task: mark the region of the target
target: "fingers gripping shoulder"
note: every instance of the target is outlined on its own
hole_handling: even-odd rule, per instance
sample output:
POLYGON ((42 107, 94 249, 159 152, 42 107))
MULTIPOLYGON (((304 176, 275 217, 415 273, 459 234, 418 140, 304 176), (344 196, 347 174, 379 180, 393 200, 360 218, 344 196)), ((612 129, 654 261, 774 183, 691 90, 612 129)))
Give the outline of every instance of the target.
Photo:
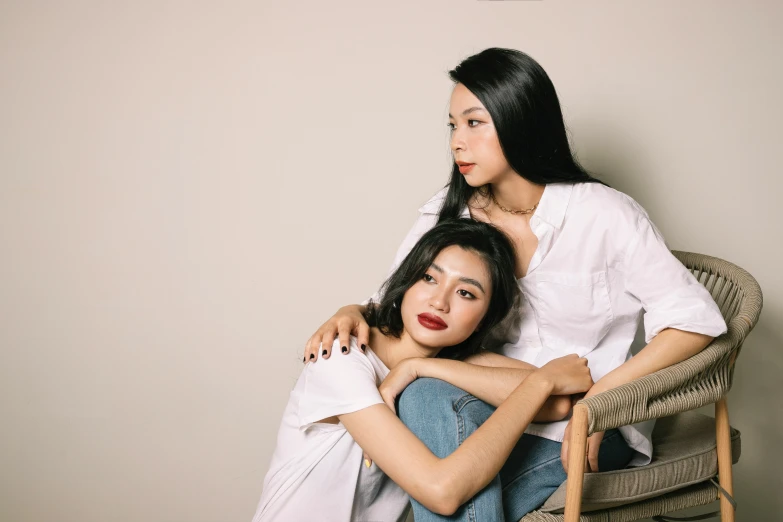
POLYGON ((376 375, 371 363, 357 348, 344 355, 340 354, 327 359, 321 359, 313 363, 308 363, 303 372, 304 383, 299 407, 300 427, 324 418, 353 412, 373 404, 378 404, 383 402, 377 388, 376 375))
MULTIPOLYGON (((371 376, 375 379, 375 372, 370 362, 364 353, 359 349, 356 338, 351 335, 349 343, 350 349, 345 353, 341 353, 341 344, 339 339, 335 339, 331 346, 331 350, 335 353, 329 358, 321 358, 316 361, 308 362, 305 368, 309 379, 315 378, 326 377, 346 378, 351 377, 371 376)), ((323 343, 320 348, 323 349, 323 343)))

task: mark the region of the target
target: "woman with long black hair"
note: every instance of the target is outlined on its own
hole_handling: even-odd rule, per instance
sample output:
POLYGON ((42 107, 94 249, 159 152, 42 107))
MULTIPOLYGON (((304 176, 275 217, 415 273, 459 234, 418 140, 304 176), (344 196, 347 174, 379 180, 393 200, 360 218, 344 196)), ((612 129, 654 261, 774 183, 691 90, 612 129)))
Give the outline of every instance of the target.
MULTIPOLYGON (((582 168, 572 154, 555 88, 542 67, 528 55, 515 50, 490 48, 466 59, 448 74, 455 84, 450 101, 449 125, 454 163, 448 185, 419 209, 420 216, 398 250, 395 267, 421 235, 440 221, 460 216, 494 224, 511 238, 516 252, 515 276, 523 295, 519 309, 506 324, 502 335, 484 345, 532 367, 540 367, 556 357, 574 353, 587 358, 596 383, 587 393, 588 397, 692 357, 727 328, 710 294, 671 253, 644 209, 628 196, 601 183, 582 168), (644 316, 646 346, 632 358, 629 349, 644 316)), ((542 504, 566 478, 568 420, 546 424, 531 424, 495 480, 448 519, 413 501, 416 520, 516 520, 542 504)), ((401 395, 399 417, 436 454, 449 455, 493 413, 495 404, 475 398, 490 390, 467 390, 460 385, 463 367, 440 372, 436 381, 415 373, 395 386, 400 389, 413 380, 401 395)), ((588 470, 603 471, 650 462, 652 421, 592 435, 588 441, 588 470)), ((362 346, 368 339, 363 305, 344 306, 311 337, 304 350, 307 361, 330 356, 333 340, 346 353, 348 336, 353 332, 362 346)), ((501 399, 512 388, 499 371, 490 387, 501 399)))

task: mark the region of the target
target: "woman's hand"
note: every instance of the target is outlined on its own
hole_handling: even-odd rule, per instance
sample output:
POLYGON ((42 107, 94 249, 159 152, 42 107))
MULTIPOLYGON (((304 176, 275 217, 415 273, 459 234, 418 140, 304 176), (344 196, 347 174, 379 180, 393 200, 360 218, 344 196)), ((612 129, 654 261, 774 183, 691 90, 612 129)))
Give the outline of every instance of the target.
MULTIPOLYGON (((599 472, 598 461, 598 456, 601 443, 605 432, 597 432, 587 438, 587 460, 585 468, 585 472, 599 472)), ((571 420, 570 419, 565 429, 563 441, 561 447, 561 462, 566 473, 568 473, 568 448, 570 441, 571 420)), ((572 396, 572 406, 582 399, 588 396, 595 389, 595 385, 588 393, 576 395, 572 396)), ((598 393, 594 391, 592 394, 598 393)))
POLYGON ((339 336, 341 350, 345 355, 350 349, 349 335, 354 335, 363 351, 369 343, 369 327, 363 316, 364 307, 360 305, 349 305, 341 308, 311 336, 305 345, 303 363, 308 361, 315 362, 320 354, 325 358, 330 357, 334 339, 339 336))
MULTIPOLYGON (((605 432, 597 432, 587 438, 587 464, 585 468, 585 472, 599 472, 598 461, 598 456, 601 443, 605 432)), ((570 419, 565 429, 564 438, 561 447, 561 462, 566 473, 568 473, 568 450, 570 439, 571 421, 570 419)))
POLYGON ((402 392, 405 388, 419 377, 417 359, 406 359, 402 361, 394 368, 389 373, 385 378, 379 387, 380 394, 385 403, 392 411, 396 416, 396 406, 395 408, 396 399, 402 392))
POLYGON ((554 359, 543 366, 537 371, 550 379, 554 387, 551 395, 572 395, 582 393, 588 391, 594 384, 586 359, 573 354, 571 354, 554 359))
MULTIPOLYGON (((555 394, 571 394, 576 395, 586 391, 585 397, 599 392, 594 388, 586 358, 578 358, 574 353, 551 361, 542 367, 540 371, 547 371, 550 375, 555 377, 555 394)), ((598 472, 598 453, 604 433, 598 432, 589 437, 587 442, 588 452, 586 471, 591 472, 598 472)), ((564 438, 561 447, 561 459, 564 469, 567 473, 568 452, 572 420, 569 420, 564 434, 564 438)))

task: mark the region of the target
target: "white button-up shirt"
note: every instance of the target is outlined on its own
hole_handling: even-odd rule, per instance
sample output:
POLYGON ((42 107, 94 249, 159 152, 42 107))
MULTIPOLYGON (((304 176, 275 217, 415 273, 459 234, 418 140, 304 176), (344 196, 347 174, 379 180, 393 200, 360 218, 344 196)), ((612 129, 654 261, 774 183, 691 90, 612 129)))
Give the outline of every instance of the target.
MULTIPOLYGON (((499 353, 540 367, 555 358, 574 353, 587 358, 593 379, 597 381, 631 357, 630 348, 643 315, 647 343, 664 328, 674 328, 715 337, 727 331, 725 321, 710 294, 670 252, 662 236, 641 206, 627 195, 597 183, 557 184, 546 185, 538 207, 530 221, 531 229, 538 239, 538 246, 530 262, 527 274, 518 281, 522 292, 521 311, 505 322, 499 353)), ((421 236, 435 225, 446 193, 444 188, 419 209, 420 216, 398 250, 392 270, 398 266, 421 236)), ((648 464, 652 454, 651 436, 654 420, 619 428, 627 442, 637 453, 630 465, 648 464)), ((562 442, 567 420, 545 424, 531 424, 525 432, 562 442)), ((466 206, 461 216, 471 217, 466 206)))

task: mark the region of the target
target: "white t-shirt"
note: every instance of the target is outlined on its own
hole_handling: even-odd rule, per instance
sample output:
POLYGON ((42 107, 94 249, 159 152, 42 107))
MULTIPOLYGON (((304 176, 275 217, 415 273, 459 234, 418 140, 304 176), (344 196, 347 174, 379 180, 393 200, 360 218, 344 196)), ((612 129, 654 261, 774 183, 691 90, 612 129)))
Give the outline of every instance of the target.
POLYGON ((331 357, 307 363, 290 395, 278 434, 277 445, 264 481, 263 490, 253 522, 293 522, 317 520, 327 522, 362 521, 392 522, 405 520, 409 507, 409 496, 374 464, 368 469, 363 463, 363 451, 341 423, 333 424, 318 422, 334 416, 358 411, 383 402, 377 387, 390 371, 370 348, 363 354, 352 336, 350 353, 342 355, 339 340, 335 341, 331 357))
MULTIPOLYGON (((530 221, 530 227, 538 239, 538 246, 531 259, 526 276, 518 280, 523 299, 519 313, 510 315, 499 330, 499 346, 486 346, 508 356, 541 367, 552 359, 573 353, 586 357, 594 380, 598 380, 630 358, 630 347, 643 316, 647 343, 665 327, 714 336, 727 332, 725 321, 708 291, 671 253, 662 236, 641 206, 629 196, 598 183, 547 184, 540 202, 530 221)), ((418 219, 398 250, 392 269, 398 266, 423 234, 435 226, 448 189, 443 189, 420 208, 418 219)), ((644 465, 650 462, 652 451, 651 436, 654 420, 619 428, 622 435, 637 453, 630 465, 644 465)), ((562 442, 567 420, 544 424, 531 424, 525 432, 562 442)), ((470 218, 468 208, 464 207, 460 216, 470 218)))

